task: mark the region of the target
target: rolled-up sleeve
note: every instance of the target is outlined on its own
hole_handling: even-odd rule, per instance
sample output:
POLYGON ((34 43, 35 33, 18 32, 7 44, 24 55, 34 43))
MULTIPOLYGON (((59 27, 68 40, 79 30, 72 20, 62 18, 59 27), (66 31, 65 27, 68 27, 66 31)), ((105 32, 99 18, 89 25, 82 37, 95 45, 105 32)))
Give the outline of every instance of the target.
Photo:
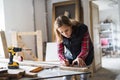
POLYGON ((60 61, 64 61, 65 59, 63 52, 64 54, 64 47, 63 43, 58 43, 57 47, 58 45, 58 56, 60 61))
POLYGON ((84 36, 82 40, 81 51, 78 56, 78 57, 83 59, 84 60, 85 60, 88 54, 89 50, 89 41, 90 37, 88 31, 84 34, 84 36))

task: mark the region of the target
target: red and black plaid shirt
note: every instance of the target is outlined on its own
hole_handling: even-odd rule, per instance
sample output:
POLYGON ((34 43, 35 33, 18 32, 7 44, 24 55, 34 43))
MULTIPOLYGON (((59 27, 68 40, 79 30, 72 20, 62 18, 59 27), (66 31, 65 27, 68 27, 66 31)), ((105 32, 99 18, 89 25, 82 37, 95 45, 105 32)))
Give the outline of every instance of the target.
MULTIPOLYGON (((81 47, 81 51, 77 57, 82 58, 84 61, 86 57, 87 57, 89 49, 89 45, 90 37, 88 32, 87 31, 84 35, 83 39, 82 40, 82 44, 80 45, 81 47)), ((58 46, 58 54, 60 61, 65 60, 64 53, 63 55, 64 51, 64 47, 63 43, 59 43, 58 46)))

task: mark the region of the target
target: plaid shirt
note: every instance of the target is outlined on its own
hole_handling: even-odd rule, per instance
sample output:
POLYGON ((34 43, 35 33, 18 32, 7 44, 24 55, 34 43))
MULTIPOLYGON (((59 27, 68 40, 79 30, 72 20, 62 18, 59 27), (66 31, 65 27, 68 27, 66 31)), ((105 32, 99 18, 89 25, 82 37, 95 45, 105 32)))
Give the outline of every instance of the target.
MULTIPOLYGON (((88 32, 87 31, 84 35, 84 36, 82 40, 82 45, 80 45, 81 47, 81 51, 77 57, 82 58, 84 61, 86 57, 87 57, 89 49, 89 45, 90 37, 88 32)), ((59 43, 61 44, 58 44, 58 54, 60 61, 65 60, 64 53, 64 47, 63 43, 59 43)))

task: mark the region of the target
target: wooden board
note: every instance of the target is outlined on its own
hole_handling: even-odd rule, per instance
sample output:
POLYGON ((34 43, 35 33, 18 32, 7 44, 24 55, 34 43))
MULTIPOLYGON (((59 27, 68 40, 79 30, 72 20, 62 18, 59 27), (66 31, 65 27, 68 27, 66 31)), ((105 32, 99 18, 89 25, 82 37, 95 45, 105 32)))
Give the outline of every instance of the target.
POLYGON ((7 69, 0 69, 0 74, 7 73, 7 69))
POLYGON ((0 80, 7 80, 8 78, 8 76, 7 69, 0 69, 0 80))
POLYGON ((80 71, 85 72, 91 72, 90 77, 93 77, 93 65, 91 64, 90 66, 84 67, 70 67, 64 66, 60 66, 60 69, 67 70, 75 71, 79 71, 82 72, 80 71))
POLYGON ((60 69, 67 70, 76 71, 80 71, 85 72, 89 71, 88 67, 81 67, 83 68, 77 67, 70 67, 64 66, 60 66, 60 69))
POLYGON ((8 69, 8 72, 9 76, 8 74, 9 79, 18 79, 22 78, 25 74, 25 70, 21 69, 8 69))
MULTIPOLYGON (((4 31, 0 31, 0 37, 1 41, 0 39, 1 42, 0 43, 2 43, 3 50, 4 52, 3 53, 5 58, 8 58, 9 56, 7 48, 8 48, 7 45, 7 43, 4 31)), ((1 53, 0 52, 0 54, 1 54, 1 53)))
POLYGON ((14 79, 19 79, 23 77, 25 73, 26 72, 22 69, 0 69, 0 80, 3 79, 1 80, 14 79))
POLYGON ((23 69, 19 68, 21 69, 0 69, 0 80, 3 79, 1 80, 14 79, 19 79, 23 77, 32 78, 37 77, 37 73, 33 73, 29 72, 31 71, 27 72, 23 69))

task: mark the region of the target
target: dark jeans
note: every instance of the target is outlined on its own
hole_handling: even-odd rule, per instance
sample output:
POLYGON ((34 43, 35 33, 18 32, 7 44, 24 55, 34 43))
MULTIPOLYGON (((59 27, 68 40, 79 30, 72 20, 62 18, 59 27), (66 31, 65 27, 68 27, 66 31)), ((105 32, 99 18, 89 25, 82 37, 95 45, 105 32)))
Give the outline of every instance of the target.
MULTIPOLYGON (((84 74, 81 75, 77 75, 75 76, 75 80, 89 80, 87 73, 86 75, 84 74)), ((72 76, 65 76, 64 75, 63 80, 72 80, 72 76)))
POLYGON ((70 64, 72 64, 73 58, 73 56, 71 52, 67 49, 66 50, 66 51, 64 55, 65 55, 65 56, 68 60, 70 64))

